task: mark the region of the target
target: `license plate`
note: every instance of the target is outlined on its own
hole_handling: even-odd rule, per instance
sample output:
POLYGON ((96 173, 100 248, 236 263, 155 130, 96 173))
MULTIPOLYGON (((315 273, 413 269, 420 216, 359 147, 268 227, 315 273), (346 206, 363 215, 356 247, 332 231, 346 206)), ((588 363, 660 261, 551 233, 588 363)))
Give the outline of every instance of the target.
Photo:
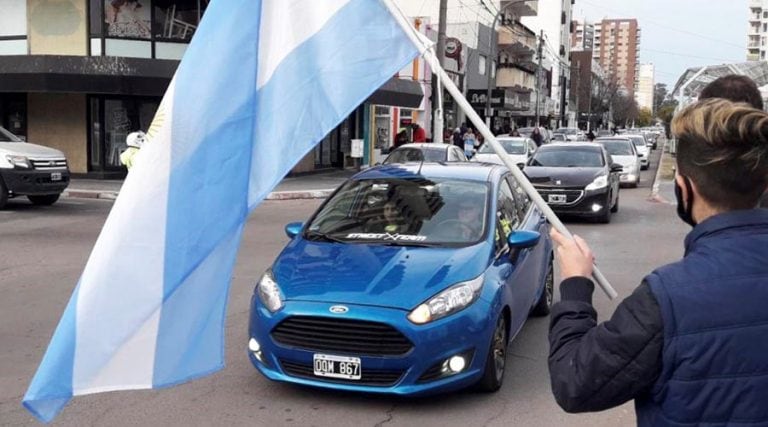
POLYGON ((353 357, 336 356, 321 354, 314 354, 313 360, 314 362, 314 375, 317 376, 346 379, 357 380, 361 380, 361 363, 359 358, 353 357))
POLYGON ((51 181, 61 181, 62 179, 62 174, 59 172, 53 172, 55 173, 51 173, 51 181))
POLYGON ((559 204, 566 203, 567 200, 566 195, 559 195, 551 194, 549 195, 548 196, 548 202, 551 203, 559 204))

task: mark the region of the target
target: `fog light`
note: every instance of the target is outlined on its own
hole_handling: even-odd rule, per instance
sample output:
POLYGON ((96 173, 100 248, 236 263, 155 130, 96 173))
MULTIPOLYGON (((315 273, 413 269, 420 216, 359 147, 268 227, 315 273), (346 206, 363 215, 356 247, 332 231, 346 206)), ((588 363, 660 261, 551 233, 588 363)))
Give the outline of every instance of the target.
POLYGON ((455 373, 461 372, 465 368, 466 364, 464 357, 460 356, 452 356, 448 361, 448 366, 451 371, 455 373))
POLYGON ((255 353, 258 352, 260 352, 260 344, 253 338, 251 338, 248 343, 248 346, 249 350, 255 353))
POLYGON ((595 212, 599 212, 602 208, 602 206, 598 204, 593 204, 592 207, 592 211, 595 212))

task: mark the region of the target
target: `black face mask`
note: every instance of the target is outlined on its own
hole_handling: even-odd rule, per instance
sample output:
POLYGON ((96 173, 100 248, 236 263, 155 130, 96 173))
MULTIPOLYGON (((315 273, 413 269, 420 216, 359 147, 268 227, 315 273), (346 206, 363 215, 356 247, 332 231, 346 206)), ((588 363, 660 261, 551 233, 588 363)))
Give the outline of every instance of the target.
POLYGON ((685 182, 688 196, 688 204, 686 205, 683 199, 682 190, 676 179, 675 182, 675 194, 677 202, 677 213, 681 220, 693 227, 695 227, 697 224, 692 215, 693 203, 693 197, 692 186, 688 177, 682 177, 685 182))

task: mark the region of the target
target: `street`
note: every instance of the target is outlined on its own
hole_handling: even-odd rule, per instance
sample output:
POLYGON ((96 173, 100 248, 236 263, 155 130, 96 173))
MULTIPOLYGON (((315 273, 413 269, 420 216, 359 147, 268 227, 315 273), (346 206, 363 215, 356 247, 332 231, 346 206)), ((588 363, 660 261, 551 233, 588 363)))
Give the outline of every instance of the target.
MULTIPOLYGON (((547 367, 548 342, 547 338, 548 318, 531 318, 511 345, 503 388, 493 395, 465 392, 418 399, 371 396, 326 391, 269 382, 252 367, 246 355, 247 323, 250 296, 256 281, 288 241, 282 228, 288 222, 305 220, 322 201, 318 200, 265 201, 250 217, 236 265, 227 314, 226 368, 208 377, 164 390, 114 392, 75 398, 52 424, 65 426, 136 425, 172 425, 433 426, 474 425, 502 426, 517 425, 620 426, 635 425, 632 402, 599 414, 568 415, 559 408, 551 395, 547 367)), ((107 200, 66 198, 51 207, 34 207, 25 200, 11 201, 0 214, 0 327, 0 425, 37 425, 32 416, 21 407, 21 399, 41 359, 113 202, 107 200)), ((569 218, 565 224, 591 244, 600 268, 619 293, 619 299, 628 296, 650 270, 682 256, 682 239, 689 228, 676 217, 674 205, 647 201, 661 152, 653 151, 651 169, 644 171, 639 189, 621 189, 621 207, 608 226, 569 218)), ((609 301, 598 288, 593 299, 601 321, 611 314, 619 301, 609 301)))

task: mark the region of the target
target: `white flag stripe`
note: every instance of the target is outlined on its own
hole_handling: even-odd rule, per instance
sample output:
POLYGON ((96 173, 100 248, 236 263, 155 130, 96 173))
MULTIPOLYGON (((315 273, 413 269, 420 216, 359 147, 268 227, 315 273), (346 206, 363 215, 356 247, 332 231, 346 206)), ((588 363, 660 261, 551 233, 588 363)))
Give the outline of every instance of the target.
POLYGON ((172 81, 157 117, 163 123, 156 123, 155 133, 140 151, 131 178, 126 181, 98 240, 81 280, 77 306, 91 309, 78 312, 73 378, 73 394, 77 395, 118 388, 129 378, 132 388, 152 388, 155 346, 163 296, 163 285, 167 196, 169 175, 165 173, 155 174, 147 171, 167 170, 170 164, 172 107, 174 85, 172 81), (114 354, 115 359, 99 360, 97 355, 114 354))
POLYGON ((259 39, 259 62, 257 80, 257 90, 267 83, 281 62, 300 45, 323 28, 328 20, 347 4, 351 0, 263 0, 260 32, 259 39))

